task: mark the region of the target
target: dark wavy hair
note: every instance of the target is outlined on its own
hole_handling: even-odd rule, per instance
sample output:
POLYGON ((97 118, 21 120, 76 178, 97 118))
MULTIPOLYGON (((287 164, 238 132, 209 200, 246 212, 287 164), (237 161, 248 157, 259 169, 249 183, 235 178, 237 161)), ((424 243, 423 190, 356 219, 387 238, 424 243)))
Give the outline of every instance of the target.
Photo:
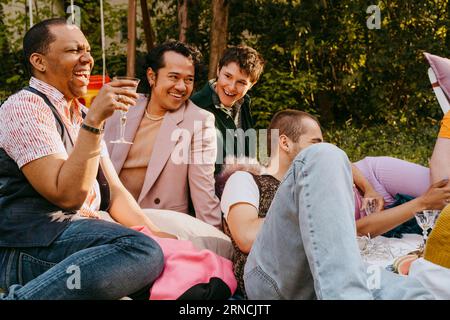
POLYGON ((197 80, 199 74, 202 67, 201 62, 202 58, 202 54, 200 52, 195 46, 178 41, 171 40, 164 43, 151 49, 146 56, 143 70, 140 70, 141 78, 141 83, 144 83, 140 88, 139 92, 143 92, 147 93, 151 92, 151 88, 146 75, 146 71, 150 68, 157 74, 159 69, 163 68, 165 65, 164 57, 164 53, 170 51, 175 52, 184 56, 192 60, 195 70, 195 80, 197 80))

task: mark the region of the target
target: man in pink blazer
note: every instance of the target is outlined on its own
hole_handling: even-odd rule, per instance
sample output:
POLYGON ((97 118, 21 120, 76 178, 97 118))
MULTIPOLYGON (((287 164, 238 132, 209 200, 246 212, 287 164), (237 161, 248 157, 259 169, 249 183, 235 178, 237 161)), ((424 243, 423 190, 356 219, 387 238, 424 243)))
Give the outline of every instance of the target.
POLYGON ((188 213, 190 195, 195 211, 195 217, 219 229, 222 228, 219 200, 215 195, 214 182, 214 166, 217 152, 216 141, 216 132, 214 128, 214 115, 198 107, 188 100, 193 90, 195 70, 200 54, 196 49, 179 42, 168 42, 153 49, 147 56, 148 67, 146 75, 150 88, 150 96, 140 95, 136 105, 128 110, 125 139, 133 144, 113 144, 108 142, 119 138, 120 114, 115 113, 105 125, 105 137, 112 162, 121 180, 142 208, 164 209, 188 213))

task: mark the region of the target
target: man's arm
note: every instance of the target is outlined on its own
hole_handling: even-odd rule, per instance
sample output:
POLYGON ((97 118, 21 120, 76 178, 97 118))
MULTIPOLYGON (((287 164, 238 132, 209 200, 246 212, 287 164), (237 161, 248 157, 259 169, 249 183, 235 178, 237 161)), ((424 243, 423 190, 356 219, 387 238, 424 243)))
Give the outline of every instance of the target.
POLYGON ((232 237, 241 251, 245 253, 249 253, 256 238, 256 237, 264 222, 264 218, 259 218, 257 209, 252 205, 248 203, 238 203, 231 206, 227 218, 227 223, 231 233, 232 237))
POLYGON ((36 190, 46 199, 64 209, 71 210, 76 210, 81 207, 93 185, 97 173, 100 151, 100 144, 101 136, 82 130, 81 129, 78 140, 83 142, 75 145, 72 155, 67 158, 65 154, 53 154, 30 162, 22 167, 22 171, 27 179, 36 190))
POLYGON ((259 189, 251 174, 241 171, 237 171, 230 176, 226 182, 221 200, 221 207, 232 237, 241 251, 245 253, 249 252, 264 221, 264 218, 260 218, 258 212, 258 207, 260 199, 259 189))
POLYGON ((434 183, 438 181, 443 179, 450 178, 450 139, 446 138, 438 138, 436 142, 430 162, 431 183, 434 183))
POLYGON ((368 215, 356 221, 357 231, 358 235, 369 235, 372 237, 382 234, 390 230, 414 217, 415 213, 427 209, 435 209, 440 210, 447 204, 446 200, 450 198, 450 185, 448 184, 448 180, 441 180, 430 186, 426 193, 416 198, 401 205, 368 215))
POLYGON ((450 178, 450 110, 444 116, 442 120, 440 129, 433 153, 430 162, 430 177, 432 183, 436 182, 442 179, 446 179, 450 178))
POLYGON ((124 186, 121 182, 117 174, 109 157, 102 157, 100 163, 110 188, 111 194, 111 204, 109 212, 112 218, 119 223, 127 227, 138 226, 146 226, 156 236, 176 239, 176 237, 162 231, 145 215, 133 197, 124 186))
POLYGON ((209 114, 208 118, 202 121, 199 130, 194 131, 190 152, 188 175, 190 193, 196 214, 196 217, 205 222, 216 227, 221 230, 222 224, 219 198, 215 194, 215 181, 214 177, 215 163, 217 152, 216 130, 214 124, 214 118, 212 114, 209 114))
MULTIPOLYGON (((100 146, 101 136, 88 131, 81 129, 71 154, 67 157, 63 154, 54 154, 34 160, 26 164, 21 168, 26 178, 37 191, 46 199, 63 209, 70 210, 79 209, 83 204, 95 180, 100 156, 100 146)), ((120 86, 130 85, 129 81, 119 81, 103 86, 93 103, 84 121, 88 125, 97 128, 103 127, 104 121, 113 114, 115 110, 126 110, 129 108, 122 103, 118 103, 115 99, 119 93, 122 97, 122 101, 134 106, 137 94, 122 88, 120 86)))
POLYGON ((352 174, 355 185, 361 190, 363 194, 362 209, 363 210, 369 205, 369 201, 375 200, 376 204, 375 208, 375 212, 383 210, 384 206, 384 199, 381 195, 377 193, 373 187, 360 170, 352 163, 352 174))

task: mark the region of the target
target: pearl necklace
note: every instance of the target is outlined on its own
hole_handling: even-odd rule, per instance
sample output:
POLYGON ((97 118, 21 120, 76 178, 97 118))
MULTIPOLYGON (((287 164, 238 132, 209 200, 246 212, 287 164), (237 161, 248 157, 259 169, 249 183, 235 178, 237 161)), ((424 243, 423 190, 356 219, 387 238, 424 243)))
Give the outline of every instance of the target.
POLYGON ((164 117, 164 115, 163 115, 159 117, 154 117, 150 115, 147 111, 147 108, 145 108, 145 116, 149 119, 153 121, 159 121, 163 119, 164 117))

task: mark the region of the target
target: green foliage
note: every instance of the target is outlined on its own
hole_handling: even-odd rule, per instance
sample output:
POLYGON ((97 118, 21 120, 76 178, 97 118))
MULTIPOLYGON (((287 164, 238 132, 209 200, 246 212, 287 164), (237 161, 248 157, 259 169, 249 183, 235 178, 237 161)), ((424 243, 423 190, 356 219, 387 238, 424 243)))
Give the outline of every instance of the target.
MULTIPOLYGON (((22 52, 22 40, 25 33, 29 26, 28 17, 21 12, 17 12, 6 14, 4 10, 0 11, 0 49, 3 66, 0 70, 0 100, 4 100, 8 96, 28 83, 29 76, 25 69, 22 52)), ((78 0, 73 3, 81 8, 81 28, 90 43, 95 62, 93 74, 102 74, 102 64, 100 18, 100 8, 97 1, 85 0, 78 0)), ((112 6, 108 1, 104 1, 105 32, 106 36, 112 37, 120 32, 121 22, 121 17, 126 16, 127 4, 112 6)), ((118 43, 112 42, 106 49, 108 71, 117 72, 123 72, 126 68, 126 58, 122 49, 118 43)), ((56 0, 52 1, 37 1, 37 11, 34 6, 33 17, 34 23, 53 17, 61 17, 61 10, 57 10, 56 0)), ((1 9, 5 6, 12 6, 15 2, 11 0, 3 0, 1 9)), ((68 5, 68 0, 64 5, 68 5)))
POLYGON ((178 39, 177 2, 176 0, 157 1, 153 0, 154 1, 148 1, 154 4, 150 7, 152 24, 154 27, 156 38, 157 43, 161 43, 167 40, 172 39, 178 39))
POLYGON ((432 119, 426 119, 412 127, 407 127, 403 125, 376 124, 358 128, 349 121, 341 126, 333 125, 324 130, 324 137, 325 141, 335 144, 345 151, 349 157, 351 161, 357 161, 362 159, 367 156, 390 156, 427 166, 432 153, 439 127, 437 122, 432 119))
POLYGON ((308 104, 308 99, 312 93, 311 83, 316 83, 315 75, 309 74, 302 74, 295 76, 290 73, 272 68, 265 72, 262 76, 258 84, 253 88, 251 93, 252 97, 252 105, 258 106, 252 110, 257 120, 256 128, 267 128, 274 113, 288 108, 293 109, 300 109, 314 114, 317 112, 308 104))
MULTIPOLYGON (((418 1, 326 0, 312 1, 290 0, 229 0, 229 44, 248 44, 261 52, 267 62, 263 76, 251 91, 253 112, 259 129, 266 127, 274 113, 285 108, 301 109, 318 116, 323 125, 327 127, 328 139, 341 145, 355 160, 367 154, 389 154, 425 164, 435 139, 437 123, 442 115, 426 74, 428 65, 423 56, 424 51, 450 58, 450 0, 424 0, 418 1), (381 10, 381 30, 367 29, 367 6, 377 3, 381 10)), ((22 86, 28 80, 21 61, 21 40, 27 27, 27 20, 23 12, 14 16, 7 16, 0 10, 0 50, 3 64, 0 70, 0 100, 22 86)), ((126 20, 126 4, 113 6, 104 0, 105 8, 106 34, 116 40, 107 46, 107 70, 110 75, 126 73, 126 40, 117 38, 126 20)), ((201 50, 206 64, 209 58, 209 40, 211 16, 211 0, 189 0, 190 6, 189 13, 190 25, 186 38, 201 50)), ((152 23, 158 43, 178 37, 177 0, 148 0, 152 23)), ((78 0, 74 3, 82 8, 82 28, 92 46, 92 53, 96 61, 94 73, 101 73, 100 30, 100 15, 97 1, 78 0)), ((42 1, 35 15, 35 22, 57 14, 54 4, 57 0, 42 1)), ((137 52, 137 74, 143 74, 143 52, 137 52)), ((204 73, 196 84, 201 86, 207 79, 204 73)), ((144 42, 144 33, 138 33, 138 44, 144 42)), ((14 0, 2 0, 3 5, 11 5, 14 0)))
MULTIPOLYGON (((370 123, 392 123, 400 121, 406 123, 417 118, 432 117, 438 119, 440 111, 430 86, 426 72, 428 65, 421 53, 426 51, 443 56, 450 56, 448 44, 450 37, 448 30, 450 12, 448 1, 427 0, 418 2, 402 1, 380 2, 382 24, 380 30, 368 30, 366 8, 374 2, 361 0, 343 1, 324 0, 320 1, 279 1, 254 0, 248 1, 232 2, 230 18, 231 43, 247 43, 256 47, 270 63, 265 72, 276 82, 278 70, 299 81, 307 75, 308 80, 304 85, 304 92, 308 93, 297 105, 297 109, 314 110, 324 122, 335 121, 342 123, 351 117, 354 123, 360 126, 370 123), (266 23, 252 23, 256 20, 266 23)), ((267 109, 268 103, 253 106, 260 123, 264 123, 267 115, 273 108, 267 109)), ((265 96, 275 96, 280 88, 276 85, 265 87, 265 96)), ((292 97, 286 97, 290 105, 292 97)))
MULTIPOLYGON (((439 109, 426 75, 427 64, 421 52, 426 51, 443 56, 450 56, 449 7, 448 0, 426 0, 415 2, 395 0, 379 2, 382 22, 380 30, 369 30, 366 25, 367 16, 366 9, 374 1, 362 0, 323 0, 319 1, 267 0, 230 0, 229 29, 229 44, 244 43, 253 46, 260 51, 268 62, 263 78, 253 89, 254 103, 253 108, 259 127, 265 126, 272 113, 288 106, 309 111, 319 116, 322 122, 335 121, 342 124, 351 117, 355 124, 409 122, 417 118, 439 118, 439 109)), ((206 62, 209 57, 209 36, 211 17, 211 0, 190 0, 188 41, 197 45, 203 53, 206 62)), ((178 36, 177 0, 154 0, 148 1, 153 26, 158 43, 178 36)), ((78 0, 74 3, 82 8, 82 28, 91 44, 96 64, 94 73, 101 73, 100 28, 100 16, 98 2, 90 0, 78 0)), ((2 54, 20 52, 20 41, 10 41, 8 34, 16 34, 19 40, 23 35, 27 24, 25 14, 4 17, 0 33, 0 46, 2 54)), ((126 20, 126 3, 113 6, 105 0, 106 34, 110 37, 119 34, 126 20)), ((26 76, 21 67, 21 61, 15 55, 6 62, 1 86, 4 92, 12 91, 21 84, 26 76)), ((112 74, 125 71, 125 42, 122 38, 120 43, 114 41, 107 46, 107 71, 112 74)), ((56 15, 54 1, 39 1, 39 10, 35 12, 35 22, 56 15)), ((138 33, 138 43, 143 43, 144 33, 138 33)), ((11 5, 13 0, 2 0, 7 5, 11 5)), ((207 80, 203 73, 199 84, 207 80)))

